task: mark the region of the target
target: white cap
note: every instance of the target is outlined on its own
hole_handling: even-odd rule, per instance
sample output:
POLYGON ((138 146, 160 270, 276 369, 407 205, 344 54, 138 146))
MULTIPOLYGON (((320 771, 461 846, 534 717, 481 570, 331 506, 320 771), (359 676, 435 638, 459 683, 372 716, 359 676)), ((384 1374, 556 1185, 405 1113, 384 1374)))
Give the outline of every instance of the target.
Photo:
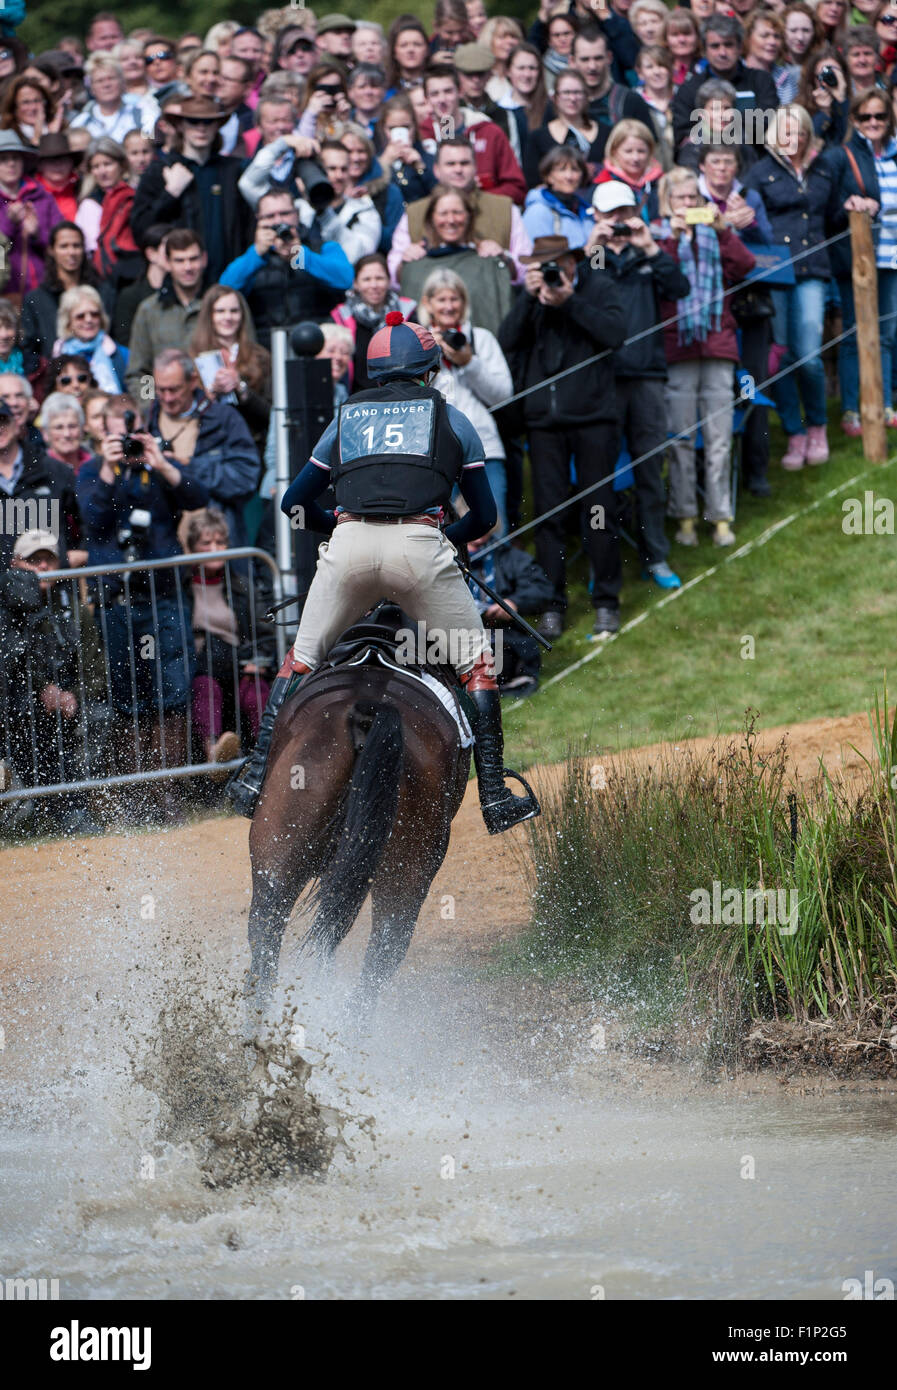
POLYGON ((31 529, 21 534, 14 544, 13 553, 15 558, 26 559, 40 551, 45 551, 59 555, 59 542, 56 536, 50 531, 39 529, 31 529))
POLYGON ((626 184, 618 180, 613 180, 596 185, 592 199, 593 207, 600 213, 605 214, 620 208, 637 206, 637 201, 633 190, 626 184))

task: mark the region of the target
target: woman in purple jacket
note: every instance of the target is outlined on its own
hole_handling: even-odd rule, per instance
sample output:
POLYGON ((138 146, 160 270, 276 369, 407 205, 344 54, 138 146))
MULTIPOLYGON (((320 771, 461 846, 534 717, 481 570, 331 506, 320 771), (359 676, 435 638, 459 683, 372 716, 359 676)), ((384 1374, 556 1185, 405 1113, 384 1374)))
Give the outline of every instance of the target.
POLYGON ((51 230, 63 218, 54 200, 25 170, 25 159, 33 154, 12 130, 0 130, 0 233, 10 243, 6 255, 9 274, 4 289, 5 296, 20 302, 23 295, 41 284, 45 267, 45 258, 51 230))

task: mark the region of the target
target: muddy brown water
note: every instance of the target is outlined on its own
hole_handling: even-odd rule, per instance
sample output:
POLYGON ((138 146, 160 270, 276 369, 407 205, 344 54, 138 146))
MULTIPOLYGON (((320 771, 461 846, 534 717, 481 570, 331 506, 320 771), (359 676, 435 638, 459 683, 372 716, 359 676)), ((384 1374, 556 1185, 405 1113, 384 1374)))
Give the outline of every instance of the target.
POLYGON ((597 1052, 589 1013, 563 1007, 558 993, 484 971, 485 949, 526 921, 526 894, 508 840, 488 842, 466 803, 407 963, 366 1038, 352 1040, 341 1010, 365 944, 362 918, 328 977, 297 970, 288 941, 278 1005, 287 1017, 265 1085, 247 1098, 248 1073, 235 1037, 250 885, 244 821, 209 821, 181 830, 1 851, 0 956, 0 1277, 58 1278, 61 1297, 331 1299, 843 1298, 846 1279, 897 1279, 893 1182, 897 1087, 803 1084, 753 1076, 710 1084, 701 1071, 631 1060, 613 1048, 597 1052))

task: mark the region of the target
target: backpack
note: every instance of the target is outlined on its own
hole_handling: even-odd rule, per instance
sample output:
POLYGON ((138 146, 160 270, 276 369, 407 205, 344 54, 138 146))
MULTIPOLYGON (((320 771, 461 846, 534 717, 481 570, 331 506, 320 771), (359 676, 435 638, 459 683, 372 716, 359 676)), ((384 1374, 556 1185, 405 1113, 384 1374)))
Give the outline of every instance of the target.
POLYGON ((136 191, 129 185, 122 182, 109 191, 103 199, 97 246, 93 254, 93 266, 104 279, 117 279, 125 267, 119 263, 140 254, 130 226, 130 218, 136 191))

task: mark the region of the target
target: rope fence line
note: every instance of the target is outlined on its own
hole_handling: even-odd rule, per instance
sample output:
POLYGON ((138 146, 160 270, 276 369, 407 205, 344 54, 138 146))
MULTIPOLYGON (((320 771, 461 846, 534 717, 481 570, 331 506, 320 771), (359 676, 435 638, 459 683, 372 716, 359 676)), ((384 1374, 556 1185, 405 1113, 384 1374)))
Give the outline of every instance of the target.
MULTIPOLYGON (((529 395, 609 356, 618 351, 679 322, 683 315, 678 314, 628 338, 616 349, 606 348, 590 357, 523 390, 488 408, 489 413, 493 413, 529 395)), ((758 283, 767 283, 766 273, 762 271, 711 296, 711 303, 758 283)), ((824 249, 850 235, 849 228, 822 242, 816 243, 805 251, 798 253, 782 264, 792 265, 805 257, 824 249)), ((746 249, 751 250, 751 246, 745 243, 746 249)))
MULTIPOLYGON (((882 464, 876 464, 846 480, 799 510, 779 519, 754 539, 726 554, 679 588, 663 596, 621 626, 618 632, 595 640, 592 650, 540 685, 539 689, 532 698, 536 698, 546 690, 562 681, 605 653, 614 642, 627 635, 652 615, 681 598, 699 584, 715 575, 725 565, 744 558, 770 541, 775 535, 865 479, 880 475, 882 470, 897 463, 897 453, 882 464)), ((531 701, 518 701, 502 709, 505 721, 531 701)))
MULTIPOLYGON (((496 539, 478 552, 478 558, 486 556, 499 548, 512 542, 570 506, 582 501, 589 495, 615 478, 617 471, 616 460, 612 473, 599 480, 503 537, 496 539)), ((732 403, 711 412, 697 420, 695 424, 669 437, 660 445, 631 461, 628 466, 633 470, 657 453, 664 451, 673 443, 691 435, 708 421, 731 411, 739 399, 748 404, 751 398, 742 396, 732 403)), ((819 347, 760 383, 754 383, 754 390, 763 390, 820 355, 824 351, 857 332, 855 325, 823 343, 819 347)), ((897 317, 897 312, 878 316, 880 323, 897 317)))

